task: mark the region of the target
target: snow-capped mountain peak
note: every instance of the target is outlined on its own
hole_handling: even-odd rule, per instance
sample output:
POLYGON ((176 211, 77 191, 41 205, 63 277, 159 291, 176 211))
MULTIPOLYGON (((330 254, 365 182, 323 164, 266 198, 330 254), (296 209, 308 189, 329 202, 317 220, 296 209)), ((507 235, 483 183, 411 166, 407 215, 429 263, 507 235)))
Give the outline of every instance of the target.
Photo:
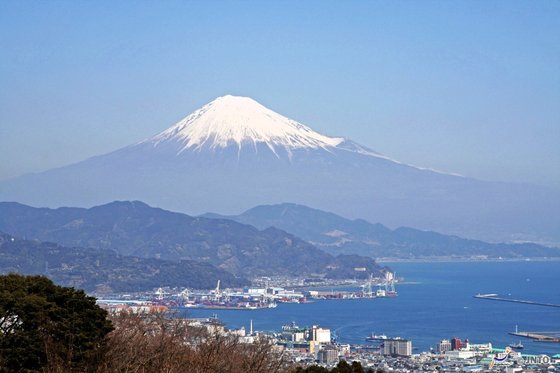
POLYGON ((181 151, 191 150, 224 148, 231 145, 237 145, 240 149, 242 145, 254 145, 258 143, 265 143, 273 152, 276 147, 283 147, 289 152, 294 149, 307 148, 326 148, 335 147, 342 142, 344 138, 333 138, 322 135, 302 124, 281 115, 269 109, 250 98, 227 95, 218 98, 197 110, 173 126, 146 141, 157 145, 171 141, 182 143, 181 151))

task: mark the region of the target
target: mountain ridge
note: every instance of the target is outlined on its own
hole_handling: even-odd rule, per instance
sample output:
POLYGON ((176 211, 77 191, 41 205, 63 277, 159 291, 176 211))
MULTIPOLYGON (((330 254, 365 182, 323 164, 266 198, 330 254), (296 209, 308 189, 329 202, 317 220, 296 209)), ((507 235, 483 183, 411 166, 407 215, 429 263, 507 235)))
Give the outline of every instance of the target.
POLYGON ((379 274, 383 269, 375 263, 374 259, 366 257, 333 256, 294 236, 276 228, 258 229, 252 226, 224 219, 210 219, 195 217, 151 207, 140 201, 117 201, 88 209, 78 208, 38 209, 17 203, 0 202, 0 230, 27 239, 54 242, 66 246, 75 246, 115 250, 119 255, 161 259, 169 261, 192 260, 213 265, 234 275, 251 277, 275 275, 289 275, 293 276, 317 274, 332 277, 367 275, 363 273, 355 274, 350 263, 360 262, 362 267, 368 268, 368 273, 379 274))
MULTIPOLYGON (((287 201, 316 207, 342 215, 382 222, 392 227, 408 226, 478 239, 497 241, 522 240, 560 242, 560 191, 535 185, 489 182, 404 164, 347 139, 324 136, 306 127, 314 136, 296 126, 297 139, 279 136, 285 140, 277 144, 269 131, 243 142, 246 132, 240 131, 237 138, 226 131, 221 133, 228 141, 218 140, 202 130, 186 142, 172 136, 164 139, 156 137, 168 131, 180 130, 175 125, 144 141, 67 166, 0 182, 0 200, 10 200, 37 206, 96 206, 111 200, 139 200, 167 209, 196 215, 211 211, 232 215, 257 205, 281 203, 287 201)), ((214 119, 227 128, 238 126, 228 121, 231 116, 244 118, 255 110, 236 111, 235 105, 216 117, 204 118, 204 113, 185 117, 185 125, 200 121, 209 132, 214 119)), ((250 119, 252 128, 272 121, 264 114, 250 119)), ((277 121, 287 126, 297 122, 270 111, 277 121)))
POLYGON ((560 248, 552 248, 533 243, 491 243, 442 234, 431 231, 424 231, 408 227, 401 227, 390 229, 379 223, 371 223, 363 219, 352 220, 332 213, 293 203, 284 203, 275 205, 260 205, 234 216, 223 216, 211 213, 202 215, 211 218, 227 218, 262 228, 274 226, 296 235, 334 255, 343 253, 348 254, 369 255, 377 258, 426 259, 442 257, 452 257, 464 259, 472 257, 505 258, 550 257, 560 257, 560 248))

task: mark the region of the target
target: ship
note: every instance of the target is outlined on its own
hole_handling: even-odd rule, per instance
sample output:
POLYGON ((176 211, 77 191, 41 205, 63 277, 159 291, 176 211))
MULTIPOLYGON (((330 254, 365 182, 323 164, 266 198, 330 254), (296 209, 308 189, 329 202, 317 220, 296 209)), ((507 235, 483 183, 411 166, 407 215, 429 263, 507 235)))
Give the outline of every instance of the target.
POLYGON ((513 341, 510 345, 509 343, 509 347, 511 347, 511 348, 516 350, 520 350, 524 348, 523 344, 519 341, 518 343, 513 343, 513 341))
POLYGON ((388 337, 387 336, 383 334, 379 335, 372 334, 364 339, 367 341, 384 341, 388 339, 388 337))

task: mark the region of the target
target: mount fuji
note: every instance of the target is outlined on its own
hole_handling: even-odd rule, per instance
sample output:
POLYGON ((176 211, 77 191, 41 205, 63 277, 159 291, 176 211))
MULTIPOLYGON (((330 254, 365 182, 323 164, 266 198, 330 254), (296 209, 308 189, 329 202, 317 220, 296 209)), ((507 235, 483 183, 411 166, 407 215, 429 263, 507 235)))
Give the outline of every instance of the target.
POLYGON ((70 165, 35 174, 29 174, 0 183, 0 200, 52 207, 67 205, 88 207, 114 200, 140 200, 163 208, 197 214, 212 211, 233 215, 256 205, 290 202, 330 211, 352 218, 361 218, 395 227, 403 225, 492 241, 529 240, 560 243, 560 192, 543 187, 524 184, 489 182, 403 164, 348 139, 323 135, 302 124, 281 115, 246 97, 222 96, 202 107, 163 132, 133 145, 70 165))

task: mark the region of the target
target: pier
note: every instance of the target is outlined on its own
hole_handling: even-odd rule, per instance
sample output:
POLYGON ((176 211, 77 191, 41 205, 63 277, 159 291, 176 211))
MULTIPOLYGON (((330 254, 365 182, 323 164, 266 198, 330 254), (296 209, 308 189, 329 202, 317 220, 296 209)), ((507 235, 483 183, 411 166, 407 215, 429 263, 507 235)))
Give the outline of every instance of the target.
POLYGON ((541 302, 526 300, 507 298, 499 297, 498 294, 478 294, 473 296, 475 298, 489 300, 499 301, 506 302, 517 303, 533 305, 560 308, 560 304, 557 304, 541 302))
POLYGON ((560 343, 560 332, 514 332, 508 333, 511 335, 528 338, 532 339, 538 342, 560 343))

